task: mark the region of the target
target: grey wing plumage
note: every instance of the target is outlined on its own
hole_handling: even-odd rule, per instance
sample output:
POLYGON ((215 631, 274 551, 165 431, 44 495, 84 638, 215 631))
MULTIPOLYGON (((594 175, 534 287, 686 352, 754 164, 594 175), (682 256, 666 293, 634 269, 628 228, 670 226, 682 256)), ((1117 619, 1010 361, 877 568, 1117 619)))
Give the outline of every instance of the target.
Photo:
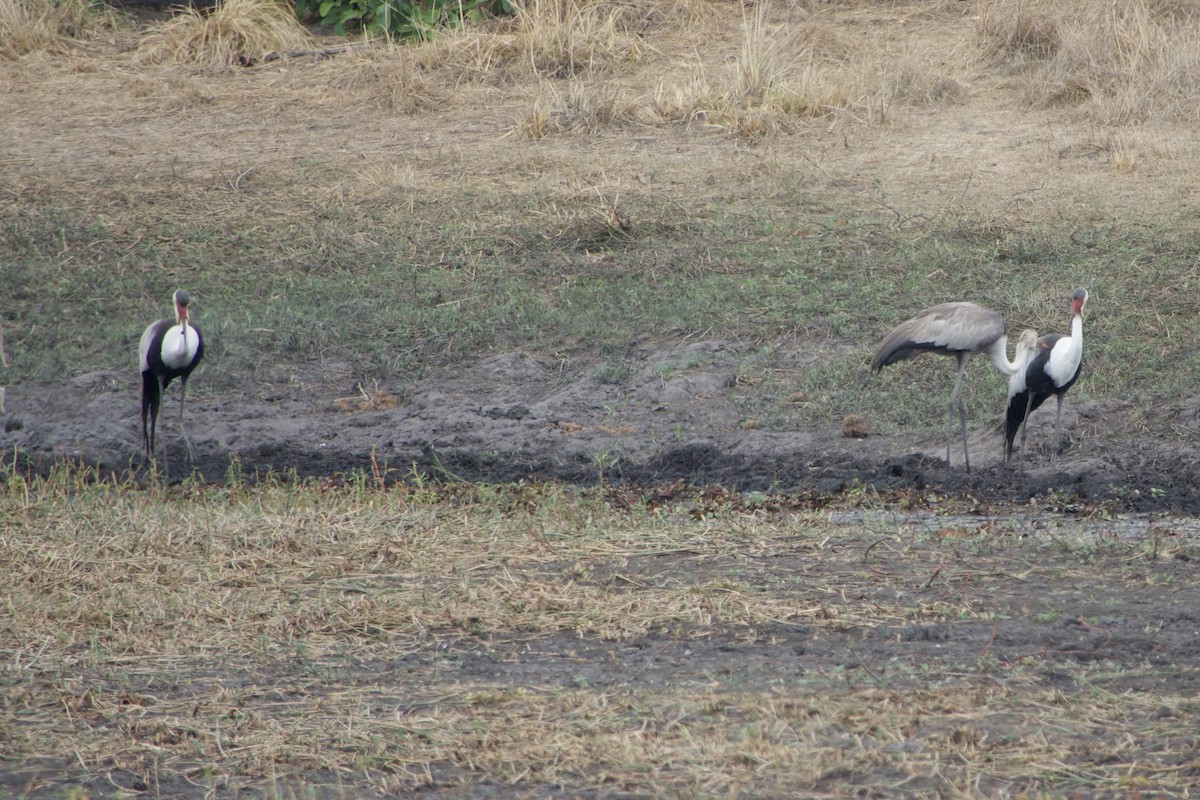
POLYGON ((931 307, 893 329, 880 345, 871 363, 871 370, 876 371, 885 366, 927 351, 955 354, 966 352, 977 352, 998 340, 1006 331, 1005 321, 999 313, 968 302, 954 302, 931 307))

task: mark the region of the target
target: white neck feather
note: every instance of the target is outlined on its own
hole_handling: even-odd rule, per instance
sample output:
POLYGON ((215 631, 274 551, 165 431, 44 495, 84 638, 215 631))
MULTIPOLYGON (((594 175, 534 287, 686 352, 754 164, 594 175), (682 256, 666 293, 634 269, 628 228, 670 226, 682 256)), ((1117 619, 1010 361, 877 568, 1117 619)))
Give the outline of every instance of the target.
POLYGON ((984 351, 995 369, 1007 377, 1021 371, 1024 365, 1019 357, 1014 360, 1010 361, 1007 354, 1007 335, 1003 335, 984 351))
POLYGON ((161 355, 164 364, 174 369, 180 369, 187 365, 194 358, 198 348, 199 342, 198 336, 187 322, 180 325, 174 326, 167 331, 162 340, 161 355))

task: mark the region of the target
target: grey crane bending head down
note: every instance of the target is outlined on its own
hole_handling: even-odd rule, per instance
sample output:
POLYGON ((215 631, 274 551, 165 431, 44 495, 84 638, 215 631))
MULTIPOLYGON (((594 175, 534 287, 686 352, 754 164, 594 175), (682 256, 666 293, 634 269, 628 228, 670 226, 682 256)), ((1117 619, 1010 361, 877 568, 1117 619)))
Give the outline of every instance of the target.
POLYGON ((157 417, 163 392, 173 379, 178 378, 180 382, 179 426, 186 445, 189 463, 194 463, 194 452, 184 425, 184 409, 187 380, 204 355, 204 345, 200 330, 189 321, 190 296, 186 290, 179 289, 172 294, 176 317, 160 319, 148 326, 141 337, 139 350, 142 379, 142 419, 144 451, 147 460, 154 454, 157 417))
POLYGON ((957 409, 962 437, 966 472, 970 471, 966 426, 966 412, 962 397, 963 374, 972 355, 983 354, 999 372, 1008 377, 1024 367, 1024 363, 1011 361, 1007 357, 1007 330, 1005 321, 1000 313, 970 302, 950 302, 927 308, 911 319, 897 326, 880 344, 871 363, 871 371, 877 371, 885 366, 926 352, 954 357, 957 361, 957 373, 948 408, 947 443, 947 466, 950 462, 955 413, 957 409))

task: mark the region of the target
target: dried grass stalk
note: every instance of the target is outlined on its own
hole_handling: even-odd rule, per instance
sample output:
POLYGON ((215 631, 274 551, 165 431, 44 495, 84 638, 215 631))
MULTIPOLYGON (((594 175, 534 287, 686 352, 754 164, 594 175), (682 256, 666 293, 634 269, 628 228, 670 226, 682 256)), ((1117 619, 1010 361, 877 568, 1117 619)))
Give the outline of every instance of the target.
POLYGON ((91 37, 94 33, 115 27, 114 15, 110 12, 97 10, 88 0, 0 0, 0 59, 14 60, 35 52, 61 53, 67 51, 77 41, 91 37))
POLYGON ((144 63, 185 64, 217 69, 257 62, 270 54, 301 49, 312 45, 312 38, 295 17, 292 7, 275 0, 226 0, 209 12, 189 9, 151 30, 138 48, 138 60, 144 63))

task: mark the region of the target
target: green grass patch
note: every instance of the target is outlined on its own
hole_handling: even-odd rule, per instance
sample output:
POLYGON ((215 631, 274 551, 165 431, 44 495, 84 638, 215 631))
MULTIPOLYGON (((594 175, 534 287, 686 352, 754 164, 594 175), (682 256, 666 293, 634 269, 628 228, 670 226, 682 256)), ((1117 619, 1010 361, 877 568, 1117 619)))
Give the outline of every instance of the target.
MULTIPOLYGON (((952 364, 918 358, 870 378, 865 371, 872 349, 890 327, 926 306, 952 299, 972 299, 1006 313, 1012 334, 1029 325, 1043 333, 1067 331, 1067 294, 1078 284, 1092 292, 1085 327, 1087 365, 1073 396, 1140 403, 1183 392, 1199 364, 1200 316, 1196 298, 1200 235, 1145 226, 994 228, 965 216, 902 225, 873 215, 823 216, 801 221, 774 209, 697 218, 649 198, 631 200, 610 216, 586 205, 537 214, 514 210, 507 198, 461 197, 451 207, 475 209, 472 215, 444 215, 431 204, 396 217, 374 207, 344 206, 301 220, 262 219, 251 228, 212 216, 154 224, 155 207, 144 208, 145 219, 82 219, 69 208, 37 204, 1 219, 0 276, 18 300, 7 313, 12 382, 130 366, 143 325, 170 311, 166 300, 175 286, 187 286, 198 300, 195 317, 211 343, 204 384, 216 390, 245 389, 246 376, 275 364, 347 363, 356 380, 408 379, 426 370, 508 350, 612 354, 641 339, 730 337, 778 350, 781 342, 831 342, 837 349, 789 378, 789 390, 825 397, 820 413, 827 422, 851 411, 868 412, 883 428, 940 422, 943 409, 928 399, 950 389, 952 364)), ((972 369, 967 402, 994 408, 1003 396, 1003 381, 978 379, 984 365, 972 369)))

